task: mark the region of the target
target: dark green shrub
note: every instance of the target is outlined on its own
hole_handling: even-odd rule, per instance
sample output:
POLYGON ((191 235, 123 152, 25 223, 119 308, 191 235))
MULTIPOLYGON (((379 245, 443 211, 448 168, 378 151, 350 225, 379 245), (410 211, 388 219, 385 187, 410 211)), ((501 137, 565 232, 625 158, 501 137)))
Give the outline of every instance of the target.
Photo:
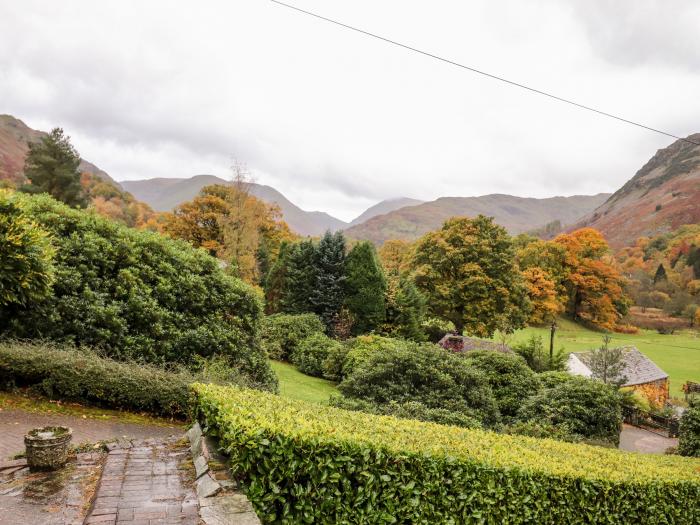
POLYGON ((678 454, 685 456, 689 456, 700 457, 700 402, 696 402, 695 404, 690 406, 684 413, 680 422, 679 435, 678 454))
POLYGON ((277 360, 288 360, 302 341, 313 334, 324 332, 325 328, 319 317, 314 314, 276 314, 265 317, 262 324, 261 335, 262 345, 270 358, 277 360))
POLYGON ((169 417, 184 418, 189 414, 188 403, 188 385, 196 378, 185 372, 170 372, 148 365, 115 361, 90 352, 67 347, 61 348, 47 344, 32 344, 7 341, 0 343, 0 387, 13 386, 32 387, 52 399, 83 401, 108 407, 142 411, 169 417))
POLYGON ((543 389, 552 388, 568 382, 573 379, 573 376, 567 372, 559 371, 546 371, 538 374, 538 378, 543 389))
POLYGON ((323 333, 315 333, 303 340, 294 351, 291 356, 292 363, 296 365, 299 371, 308 375, 318 377, 322 377, 324 372, 323 367, 324 362, 331 353, 336 351, 342 344, 327 336, 323 333))
POLYGON ((586 525, 602 523, 626 525, 687 524, 700 522, 700 460, 675 456, 644 455, 597 447, 372 415, 286 399, 268 393, 209 385, 195 385, 197 417, 231 454, 231 465, 263 523, 297 524, 308 523, 323 525, 360 523, 433 524, 586 525))
POLYGON ((429 408, 444 409, 475 417, 485 425, 494 425, 499 419, 498 408, 486 376, 468 364, 466 360, 432 344, 419 344, 403 341, 400 346, 371 353, 358 364, 339 386, 340 393, 349 398, 364 400, 375 404, 419 402, 429 408))
POLYGON ((396 339, 374 335, 365 335, 356 337, 345 342, 342 348, 336 348, 331 351, 324 363, 324 375, 327 379, 339 382, 347 376, 363 361, 373 353, 386 351, 391 349, 400 348, 405 342, 399 339, 396 339))
POLYGON ((530 368, 536 372, 555 371, 563 371, 566 369, 567 353, 560 349, 554 351, 552 356, 549 355, 549 350, 545 348, 541 337, 532 335, 526 342, 519 343, 513 346, 513 350, 519 355, 524 358, 530 368))
POLYGON ((403 403, 391 402, 383 404, 378 404, 361 400, 345 398, 337 396, 330 399, 330 405, 347 410, 363 412, 378 415, 387 415, 403 419, 410 419, 468 428, 481 428, 482 426, 479 420, 475 417, 462 413, 440 408, 430 408, 419 402, 413 401, 403 403))
POLYGON ((135 359, 158 363, 171 362, 191 363, 194 356, 225 355, 239 369, 258 383, 272 389, 276 388, 276 379, 257 341, 257 333, 262 315, 261 299, 252 288, 239 280, 225 275, 214 258, 182 241, 175 241, 155 233, 135 230, 87 212, 72 209, 44 195, 34 196, 18 195, 21 206, 28 217, 51 235, 57 251, 54 261, 55 281, 51 296, 19 308, 0 307, 0 335, 29 339, 39 338, 99 348, 109 356, 118 359, 135 359))
POLYGON ((525 401, 518 414, 519 421, 532 421, 543 424, 549 424, 570 429, 571 433, 589 439, 618 444, 622 421, 621 402, 622 396, 616 389, 601 382, 575 375, 569 380, 551 388, 543 390, 525 401))
POLYGON ((517 414, 524 400, 539 392, 540 384, 536 374, 528 367, 524 359, 517 355, 493 351, 482 350, 458 354, 464 357, 470 365, 483 372, 486 376, 493 392, 501 415, 506 421, 512 420, 517 414))

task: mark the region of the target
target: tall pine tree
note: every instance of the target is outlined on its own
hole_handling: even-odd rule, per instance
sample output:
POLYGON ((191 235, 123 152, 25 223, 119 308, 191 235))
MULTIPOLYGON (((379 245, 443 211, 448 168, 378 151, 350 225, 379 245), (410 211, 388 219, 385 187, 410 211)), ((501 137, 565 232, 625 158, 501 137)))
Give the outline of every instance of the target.
POLYGON ((345 305, 351 313, 353 321, 352 333, 356 335, 369 332, 379 327, 384 320, 386 313, 385 302, 386 280, 373 245, 366 240, 355 245, 349 253, 346 260, 346 280, 345 284, 346 292, 345 305))
POLYGON ((281 310, 287 313, 307 313, 316 311, 315 295, 318 287, 317 282, 317 249, 311 240, 305 240, 291 246, 285 258, 287 262, 280 300, 281 310))
POLYGON ((266 314, 272 314, 282 311, 282 303, 287 275, 287 266, 289 263, 289 254, 292 247, 288 242, 284 241, 280 246, 279 253, 277 258, 271 267, 265 278, 264 285, 266 304, 266 314))
POLYGON ((70 142, 70 138, 64 135, 62 128, 56 128, 38 142, 30 144, 24 168, 24 174, 31 184, 23 186, 22 190, 31 193, 48 193, 53 197, 73 207, 85 207, 88 202, 80 181, 81 177, 78 169, 80 162, 80 156, 70 142))
POLYGON ((313 311, 319 315, 326 326, 328 333, 332 333, 334 321, 338 318, 344 302, 345 288, 345 239, 342 232, 331 233, 327 230, 316 248, 315 259, 315 277, 316 285, 311 296, 311 301, 313 305, 313 311))

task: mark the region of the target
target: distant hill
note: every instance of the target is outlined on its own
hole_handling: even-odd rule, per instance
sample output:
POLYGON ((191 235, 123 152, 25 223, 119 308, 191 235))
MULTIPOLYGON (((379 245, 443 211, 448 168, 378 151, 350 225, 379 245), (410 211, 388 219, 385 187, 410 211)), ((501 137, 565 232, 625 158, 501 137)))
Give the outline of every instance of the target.
POLYGON ((349 226, 354 226, 363 223, 376 216, 385 214, 407 206, 412 206, 420 204, 426 201, 403 197, 405 198, 399 198, 384 200, 369 208, 351 222, 349 226))
POLYGON ((496 194, 474 197, 445 197, 418 205, 405 207, 382 215, 376 216, 361 224, 348 228, 345 232, 349 238, 364 239, 380 244, 390 239, 414 240, 431 230, 438 229, 447 218, 455 216, 474 216, 481 214, 494 217, 496 222, 505 227, 512 235, 534 230, 558 220, 563 224, 570 224, 603 203, 610 194, 601 194, 589 196, 554 197, 541 199, 517 197, 508 195, 496 194))
MULTIPOLYGON (((228 184, 228 181, 212 175, 198 175, 187 179, 165 178, 158 178, 134 181, 122 181, 121 185, 138 199, 147 203, 157 211, 171 211, 178 205, 194 198, 204 186, 215 184, 228 184)), ((251 193, 265 202, 277 204, 280 208, 284 219, 293 231, 301 235, 320 236, 327 230, 335 231, 346 227, 346 223, 324 212, 303 210, 294 204, 278 191, 272 187, 253 183, 250 187, 251 193)))
MULTIPOLYGON (((641 236, 651 236, 672 231, 685 224, 700 223, 700 147, 683 141, 678 140, 666 148, 660 150, 621 188, 608 198, 605 202, 571 227, 590 226, 601 231, 613 247, 618 248, 632 243, 641 236)), ((700 133, 686 137, 691 141, 700 143, 700 133)))
MULTIPOLYGON (((48 133, 30 128, 22 121, 10 115, 2 114, 0 118, 0 180, 7 180, 14 184, 21 184, 25 182, 23 171, 25 158, 29 148, 29 143, 35 143, 48 133)), ((108 174, 91 163, 81 158, 80 170, 107 181, 119 187, 118 183, 111 178, 108 174)))

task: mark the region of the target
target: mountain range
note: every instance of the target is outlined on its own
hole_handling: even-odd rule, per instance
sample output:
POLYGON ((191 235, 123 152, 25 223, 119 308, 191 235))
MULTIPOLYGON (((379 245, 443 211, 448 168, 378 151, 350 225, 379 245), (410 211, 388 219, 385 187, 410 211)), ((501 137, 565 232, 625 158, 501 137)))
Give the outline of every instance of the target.
MULTIPOLYGON (((538 199, 496 194, 473 197, 443 197, 429 202, 408 198, 389 199, 372 206, 349 223, 324 212, 302 210, 274 188, 259 184, 251 184, 251 193, 262 200, 279 205, 284 219, 294 231, 302 235, 318 236, 327 230, 344 230, 349 238, 369 240, 379 245, 389 239, 413 240, 440 226, 445 219, 454 216, 473 216, 480 214, 491 216, 512 234, 526 232, 555 233, 561 229, 590 226, 600 230, 615 248, 632 243, 639 236, 649 236, 673 230, 681 225, 700 222, 700 145, 700 134, 696 134, 658 151, 629 181, 613 194, 584 195, 538 199)), ((198 175, 188 178, 158 178, 117 183, 109 174, 82 158, 80 169, 111 183, 159 211, 171 211, 178 205, 195 197, 204 186, 212 184, 227 184, 226 180, 210 175, 198 175)), ((21 120, 9 115, 0 115, 0 182, 18 185, 25 182, 22 171, 29 144, 37 141, 46 133, 29 128, 21 120)))
POLYGON ((624 185, 593 211, 575 223, 572 228, 587 226, 595 228, 602 232, 612 246, 617 248, 628 245, 638 238, 644 236, 652 236, 672 231, 685 224, 700 223, 700 144, 700 133, 691 135, 686 140, 678 140, 669 146, 660 150, 624 185))

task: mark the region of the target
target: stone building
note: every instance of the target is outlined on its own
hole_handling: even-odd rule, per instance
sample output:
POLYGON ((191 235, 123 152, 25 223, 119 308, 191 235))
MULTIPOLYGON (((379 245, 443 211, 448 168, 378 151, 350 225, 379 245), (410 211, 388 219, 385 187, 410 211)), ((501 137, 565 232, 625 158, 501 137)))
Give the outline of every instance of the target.
MULTIPOLYGON (((636 348, 632 346, 623 347, 624 367, 622 374, 626 379, 622 386, 629 387, 645 396, 653 405, 663 406, 669 397, 669 376, 653 362, 636 348)), ((591 377, 592 373, 587 364, 587 359, 591 352, 574 352, 569 355, 567 366, 568 370, 571 374, 591 377)))

